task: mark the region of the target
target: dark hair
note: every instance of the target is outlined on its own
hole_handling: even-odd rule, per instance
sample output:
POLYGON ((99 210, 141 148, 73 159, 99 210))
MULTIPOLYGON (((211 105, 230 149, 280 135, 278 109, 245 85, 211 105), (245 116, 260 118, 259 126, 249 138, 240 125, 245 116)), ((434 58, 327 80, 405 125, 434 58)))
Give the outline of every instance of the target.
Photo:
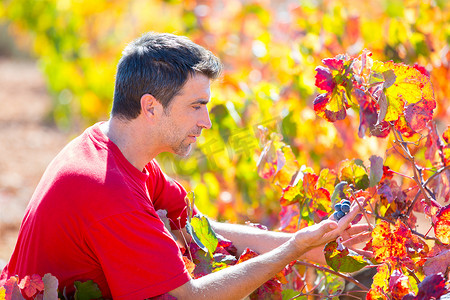
POLYGON ((161 34, 149 32, 143 35, 126 46, 117 67, 112 115, 129 120, 136 118, 141 112, 140 101, 142 95, 149 93, 163 105, 164 109, 168 108, 172 99, 182 88, 189 77, 199 73, 204 75, 211 79, 215 79, 219 77, 222 71, 222 65, 219 59, 207 50, 185 37, 165 33, 161 34))

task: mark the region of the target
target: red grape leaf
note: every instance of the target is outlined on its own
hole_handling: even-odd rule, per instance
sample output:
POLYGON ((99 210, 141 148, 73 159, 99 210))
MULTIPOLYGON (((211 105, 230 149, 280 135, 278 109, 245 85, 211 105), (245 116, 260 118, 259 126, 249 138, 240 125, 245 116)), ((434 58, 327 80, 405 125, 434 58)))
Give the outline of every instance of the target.
POLYGON ((423 267, 424 273, 426 275, 428 275, 440 273, 445 273, 447 269, 450 265, 450 250, 446 250, 433 257, 429 257, 425 263, 423 267))
POLYGON ((446 143, 450 143, 450 126, 448 126, 446 130, 443 132, 442 136, 444 140, 446 143))
POLYGON ((429 72, 425 69, 425 67, 420 65, 416 63, 413 65, 413 69, 414 68, 420 72, 422 74, 429 77, 430 76, 429 72))
POLYGON ((389 134, 390 130, 389 124, 385 120, 378 124, 378 115, 377 108, 379 105, 375 102, 365 93, 357 88, 353 90, 353 95, 357 100, 360 107, 360 123, 358 131, 358 136, 362 139, 368 130, 371 135, 381 137, 385 137, 389 134))
POLYGON ((395 128, 401 132, 405 137, 412 137, 415 133, 415 131, 411 128, 409 123, 406 121, 405 116, 401 115, 395 123, 395 128))
POLYGON ((351 183, 358 189, 364 190, 369 187, 369 178, 365 169, 359 162, 358 160, 345 160, 340 163, 339 170, 339 177, 341 181, 346 181, 350 184, 351 183))
POLYGON ((436 107, 436 102, 427 100, 423 98, 421 101, 407 105, 405 109, 405 118, 411 129, 417 132, 423 129, 432 118, 433 116, 433 111, 436 107))
POLYGON ((27 275, 20 281, 19 286, 24 292, 27 297, 31 297, 33 296, 44 289, 44 284, 41 277, 36 274, 31 275, 31 276, 27 275))
MULTIPOLYGON (((431 161, 435 161, 436 153, 436 152, 440 151, 441 153, 444 146, 444 144, 442 140, 441 140, 437 131, 436 124, 433 122, 428 126, 429 130, 429 134, 428 134, 425 146, 425 158, 431 161)), ((443 134, 443 138, 445 138, 444 136, 443 134)))
POLYGON ((389 291, 389 282, 388 280, 390 276, 388 264, 382 264, 377 267, 377 273, 374 275, 372 284, 370 289, 366 297, 366 299, 372 300, 387 299, 387 297, 385 297, 389 291))
POLYGON ((343 69, 344 63, 343 59, 338 56, 334 58, 327 58, 322 60, 322 63, 328 67, 329 68, 336 71, 340 71, 343 69))
POLYGON ((347 248, 340 250, 338 248, 338 244, 335 240, 325 245, 324 252, 327 264, 334 270, 338 272, 346 272, 348 273, 357 271, 361 269, 365 266, 369 264, 364 258, 364 257, 351 250, 347 248))
POLYGON ((284 190, 280 201, 281 205, 289 205, 297 202, 308 211, 308 217, 311 222, 317 217, 319 221, 326 217, 331 209, 330 207, 331 203, 330 198, 330 194, 328 190, 322 187, 318 187, 318 175, 311 173, 302 173, 303 177, 298 176, 299 182, 294 186, 289 186, 284 190))
POLYGON ((381 221, 377 224, 372 232, 372 245, 374 256, 379 262, 391 261, 406 258, 407 254, 406 243, 410 237, 411 233, 410 229, 405 226, 400 220, 397 220, 397 224, 393 225, 385 221, 381 221))
POLYGON ((383 165, 383 176, 381 180, 381 181, 385 179, 392 179, 394 174, 392 170, 387 166, 383 165))
POLYGON ((294 205, 281 206, 280 217, 280 226, 279 230, 289 232, 294 232, 298 230, 299 216, 299 209, 297 205, 293 204, 294 205))
POLYGON ((18 284, 18 277, 14 276, 11 276, 6 282, 3 286, 5 289, 5 300, 24 300, 19 287, 18 284))
MULTIPOLYGON (((281 283, 279 279, 286 282, 285 274, 289 273, 288 269, 290 269, 294 262, 292 262, 283 270, 275 275, 273 278, 266 282, 260 287, 256 290, 250 295, 250 299, 281 299, 281 295, 282 287, 281 283)), ((259 254, 248 248, 246 248, 239 258, 237 264, 238 264, 255 257, 259 255, 259 254)))
POLYGON ((416 297, 413 299, 416 300, 440 299, 441 296, 450 292, 450 291, 446 286, 446 280, 444 276, 440 273, 438 274, 433 274, 428 276, 420 283, 418 285, 419 290, 416 297))
POLYGON ((392 273, 390 277, 389 284, 389 290, 393 299, 401 299, 411 291, 409 282, 408 276, 404 275, 402 271, 399 269, 395 269, 392 273))
POLYGON ((436 217, 437 219, 436 223, 434 225, 435 236, 444 244, 450 244, 450 205, 441 208, 436 217))
POLYGON ((313 103, 314 109, 317 115, 321 117, 330 122, 334 122, 338 120, 342 120, 345 119, 347 114, 346 111, 349 106, 345 90, 344 89, 338 90, 332 93, 320 94, 314 99, 313 103))
POLYGON ((194 277, 194 273, 193 273, 196 266, 192 261, 187 258, 188 257, 183 256, 182 258, 186 268, 193 278, 194 277))
POLYGON ((319 88, 325 91, 329 92, 333 92, 334 88, 335 88, 336 84, 333 79, 333 75, 329 69, 321 66, 317 66, 315 70, 317 72, 315 76, 315 85, 319 88))

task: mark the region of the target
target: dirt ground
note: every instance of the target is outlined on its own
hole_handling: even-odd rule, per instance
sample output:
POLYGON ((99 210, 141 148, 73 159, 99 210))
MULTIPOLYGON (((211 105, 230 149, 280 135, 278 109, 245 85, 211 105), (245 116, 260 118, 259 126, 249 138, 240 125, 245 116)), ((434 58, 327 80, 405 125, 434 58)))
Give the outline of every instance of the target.
POLYGON ((51 106, 51 98, 47 91, 44 78, 35 61, 29 60, 16 60, 0 58, 0 171, 0 268, 9 258, 14 247, 21 220, 28 202, 40 178, 49 162, 69 140, 69 134, 61 131, 46 122, 51 106))

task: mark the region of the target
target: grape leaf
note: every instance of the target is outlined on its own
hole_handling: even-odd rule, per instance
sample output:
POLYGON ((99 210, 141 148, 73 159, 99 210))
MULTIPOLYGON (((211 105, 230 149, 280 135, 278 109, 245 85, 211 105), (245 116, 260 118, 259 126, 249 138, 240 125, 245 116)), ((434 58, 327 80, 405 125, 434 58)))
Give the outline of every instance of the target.
POLYGON ((189 259, 187 257, 183 256, 182 258, 186 268, 193 278, 194 276, 194 270, 196 266, 195 266, 194 262, 193 262, 189 259))
POLYGON ((291 182, 294 175, 298 172, 300 167, 292 150, 290 146, 285 146, 283 145, 281 149, 282 156, 278 156, 279 160, 281 157, 284 161, 283 166, 277 166, 277 172, 273 182, 278 185, 282 188, 286 188, 291 182))
POLYGON ((25 300, 21 293, 18 283, 18 277, 14 276, 11 276, 2 287, 5 289, 5 300, 25 300))
POLYGON ((370 136, 371 135, 379 137, 386 137, 390 131, 390 127, 386 121, 378 122, 378 118, 377 105, 379 108, 379 104, 375 103, 369 96, 360 89, 356 88, 353 91, 353 95, 357 101, 359 105, 360 109, 360 122, 358 132, 358 137, 363 138, 368 131, 370 136))
POLYGON ((280 226, 279 230, 289 232, 294 232, 298 230, 299 217, 300 215, 299 209, 297 205, 293 204, 294 205, 281 206, 280 217, 280 226))
POLYGON ((432 119, 433 115, 433 111, 436 107, 436 102, 427 100, 423 98, 421 101, 407 105, 405 109, 405 117, 406 121, 412 130, 416 131, 416 132, 421 130, 426 127, 427 123, 432 119))
POLYGON ((410 292, 409 281, 408 276, 404 275, 402 271, 399 269, 394 269, 390 277, 389 284, 389 290, 393 299, 401 299, 410 292))
POLYGON ((331 200, 332 204, 339 202, 344 199, 348 199, 348 197, 345 193, 345 192, 348 187, 348 185, 347 181, 342 181, 335 185, 335 187, 333 193, 331 196, 331 200))
POLYGON ((318 180, 317 184, 317 188, 324 188, 329 191, 333 191, 337 180, 337 174, 332 170, 325 168, 320 171, 318 180))
POLYGON ((317 218, 320 220, 326 217, 331 210, 330 194, 328 190, 322 187, 318 187, 318 175, 311 173, 305 173, 295 186, 289 186, 283 190, 282 198, 280 200, 281 205, 289 205, 298 202, 302 210, 301 214, 303 214, 303 208, 307 214, 302 216, 311 222, 317 218))
POLYGON ((102 297, 102 294, 97 284, 92 281, 93 280, 89 280, 85 282, 76 281, 74 282, 75 288, 75 292, 74 299, 77 300, 88 300, 97 299, 102 297))
POLYGON ((377 273, 374 275, 372 283, 371 288, 368 293, 366 299, 371 300, 387 299, 386 294, 389 290, 389 282, 388 280, 390 276, 388 264, 382 264, 377 267, 377 273))
POLYGON ((344 61, 342 58, 342 56, 338 56, 334 58, 327 58, 322 60, 322 63, 332 70, 339 71, 340 71, 343 69, 344 65, 344 61))
POLYGON ((450 244, 450 205, 441 208, 436 217, 437 219, 436 223, 434 225, 434 229, 436 237, 444 244, 450 244))
POLYGON ((443 132, 442 136, 444 140, 446 143, 450 143, 450 126, 448 126, 446 130, 443 132))
POLYGON ((372 187, 377 186, 380 181, 383 175, 383 160, 380 156, 372 155, 369 159, 371 164, 370 168, 369 179, 370 185, 368 186, 372 187))
POLYGON ((437 131, 436 124, 433 122, 429 124, 429 133, 427 136, 427 138, 425 146, 425 158, 431 161, 435 161, 436 152, 440 151, 444 148, 444 144, 439 135, 437 131))
POLYGON ((209 253, 211 258, 218 244, 218 240, 215 234, 210 225, 208 218, 204 216, 196 215, 191 218, 191 221, 186 224, 186 228, 187 232, 191 235, 194 241, 204 252, 209 253))
POLYGON ((41 277, 36 274, 31 275, 31 276, 27 275, 20 281, 19 286, 24 292, 27 297, 31 297, 33 296, 44 289, 44 284, 41 277))
POLYGON ((276 173, 277 157, 278 159, 277 152, 277 151, 272 141, 269 141, 265 146, 261 154, 257 163, 257 171, 259 176, 265 179, 269 179, 273 177, 276 173))
POLYGON ((51 275, 52 274, 48 273, 43 276, 42 280, 44 285, 44 291, 43 298, 46 300, 58 300, 58 281, 56 277, 51 275))
POLYGON ((358 189, 365 190, 369 185, 369 178, 364 167, 361 165, 359 165, 357 160, 345 160, 341 162, 339 169, 339 177, 341 181, 346 181, 350 184, 351 183, 358 189))
POLYGON ((440 273, 445 273, 447 269, 450 265, 450 250, 445 250, 433 257, 429 257, 425 263, 423 267, 424 273, 426 275, 428 275, 440 273))
POLYGON ((392 85, 392 76, 385 77, 384 90, 385 97, 380 97, 379 103, 380 108, 379 123, 383 120, 388 121, 397 121, 396 128, 410 136, 413 132, 424 128, 426 124, 432 117, 433 111, 436 106, 433 89, 429 77, 423 74, 413 67, 402 64, 390 62, 385 63, 376 61, 373 66, 374 73, 380 72, 384 75, 388 74, 388 70, 393 70, 395 77, 395 81, 392 85), (387 107, 385 107, 384 99, 387 103, 387 107), (383 116, 385 110, 387 113, 383 116))
POLYGON ((450 292, 450 291, 446 286, 446 280, 444 276, 440 273, 436 274, 433 274, 426 277, 418 286, 419 290, 416 297, 414 297, 414 300, 440 299, 441 296, 450 292))
POLYGON ((320 94, 314 99, 313 104, 314 109, 317 115, 321 117, 330 122, 334 122, 338 120, 342 120, 346 118, 347 113, 346 111, 349 106, 345 90, 339 90, 339 91, 320 94))
POLYGON ((384 63, 379 61, 375 61, 372 69, 373 71, 382 73, 388 70, 392 70, 396 76, 395 83, 386 89, 386 96, 393 101, 401 99, 409 103, 416 103, 423 99, 434 102, 434 92, 429 77, 423 74, 415 68, 401 63, 395 63, 391 61, 384 63))
POLYGON ((407 258, 407 252, 406 245, 407 241, 411 234, 411 230, 405 226, 399 219, 396 223, 397 224, 393 225, 385 221, 381 221, 377 224, 372 232, 372 244, 374 256, 378 262, 395 261, 407 258))
POLYGON ((364 257, 351 250, 347 248, 340 250, 338 248, 338 244, 335 240, 325 245, 324 252, 327 264, 334 270, 338 272, 346 272, 348 273, 357 271, 361 269, 369 264, 364 258, 364 257))
POLYGON ((334 89, 336 84, 333 79, 333 75, 329 69, 321 66, 317 66, 315 70, 317 72, 315 76, 315 85, 319 88, 325 91, 329 92, 333 92, 333 88, 334 89))

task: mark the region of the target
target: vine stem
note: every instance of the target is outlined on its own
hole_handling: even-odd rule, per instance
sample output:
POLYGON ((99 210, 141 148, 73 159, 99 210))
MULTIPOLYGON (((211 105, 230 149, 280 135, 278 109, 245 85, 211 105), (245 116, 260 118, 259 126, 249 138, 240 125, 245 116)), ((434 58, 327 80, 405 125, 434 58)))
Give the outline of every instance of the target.
POLYGON ((361 288, 362 291, 367 292, 370 290, 364 285, 352 277, 335 271, 326 267, 311 263, 302 261, 298 261, 295 263, 309 267, 315 268, 319 270, 333 274, 343 278, 348 281, 351 282, 360 288, 361 288))
MULTIPOLYGON (((392 132, 393 132, 395 139, 394 143, 399 145, 405 155, 404 157, 409 161, 412 167, 414 174, 413 179, 417 184, 421 192, 426 200, 429 204, 434 203, 438 203, 429 196, 425 189, 425 184, 424 182, 418 166, 416 164, 414 156, 411 153, 406 142, 404 140, 400 132, 391 124, 390 124, 392 132)), ((409 207, 407 213, 408 217, 411 213, 414 205, 418 198, 417 194, 413 202, 409 207)))
MULTIPOLYGON (((439 175, 443 172, 450 169, 450 164, 439 169, 426 180, 423 184, 424 187, 426 187, 432 179, 439 175)), ((413 208, 419 197, 420 193, 420 190, 416 195, 412 203, 408 209, 407 214, 409 217, 412 212, 413 208)), ((440 206, 440 204, 433 200, 432 203, 438 206, 440 206)))
POLYGON ((353 198, 354 198, 356 202, 363 214, 367 222, 370 227, 369 231, 372 231, 374 227, 373 226, 370 221, 367 215, 366 211, 361 205, 357 199, 353 191, 354 190, 350 190, 351 193, 353 198))

